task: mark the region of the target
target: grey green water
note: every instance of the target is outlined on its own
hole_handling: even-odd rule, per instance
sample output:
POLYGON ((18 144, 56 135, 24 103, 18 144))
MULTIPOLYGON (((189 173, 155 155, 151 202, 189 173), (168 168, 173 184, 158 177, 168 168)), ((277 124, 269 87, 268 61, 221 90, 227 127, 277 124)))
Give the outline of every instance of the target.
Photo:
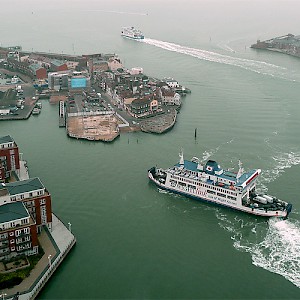
POLYGON ((300 34, 299 4, 295 1, 146 1, 51 1, 47 3, 36 1, 0 1, 0 33, 2 45, 21 44, 24 49, 68 53, 114 52, 119 54, 126 67, 142 66, 146 74, 157 77, 172 76, 191 89, 193 93, 186 97, 176 125, 172 131, 163 135, 149 135, 141 133, 124 134, 112 144, 79 141, 67 138, 64 129, 58 128, 58 108, 44 101, 41 115, 25 121, 0 123, 0 135, 10 134, 14 137, 30 167, 30 176, 39 176, 52 194, 54 212, 63 220, 71 223, 78 243, 40 295, 39 299, 281 299, 300 299, 300 251, 299 180, 300 162, 299 123, 300 60, 279 54, 252 50, 247 47, 258 38, 265 39, 288 33, 300 34), (288 221, 266 220, 159 191, 147 180, 147 169, 154 165, 168 167, 178 161, 178 152, 182 146, 186 157, 212 158, 226 168, 237 167, 238 160, 242 159, 245 169, 261 168, 263 172, 259 184, 260 189, 293 203, 294 209, 288 221), (148 38, 142 43, 120 38, 120 27, 130 25, 140 28, 148 38), (199 135, 194 140, 195 127, 199 135))

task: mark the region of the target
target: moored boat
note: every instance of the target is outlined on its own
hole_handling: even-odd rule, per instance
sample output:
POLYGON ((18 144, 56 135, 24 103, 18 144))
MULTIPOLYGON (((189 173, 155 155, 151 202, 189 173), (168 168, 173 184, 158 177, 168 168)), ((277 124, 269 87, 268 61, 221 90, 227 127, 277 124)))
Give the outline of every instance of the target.
POLYGON ((267 217, 280 217, 287 218, 292 209, 292 204, 267 194, 256 193, 256 182, 261 172, 260 168, 245 172, 240 162, 239 164, 239 170, 237 173, 227 170, 223 170, 218 163, 212 160, 208 160, 205 164, 201 163, 198 158, 194 157, 190 161, 183 158, 183 153, 180 153, 180 161, 172 167, 165 169, 154 167, 148 170, 148 178, 152 181, 160 188, 196 199, 224 206, 251 214, 267 217))
POLYGON ((32 110, 32 115, 36 115, 40 114, 40 109, 36 107, 32 110))

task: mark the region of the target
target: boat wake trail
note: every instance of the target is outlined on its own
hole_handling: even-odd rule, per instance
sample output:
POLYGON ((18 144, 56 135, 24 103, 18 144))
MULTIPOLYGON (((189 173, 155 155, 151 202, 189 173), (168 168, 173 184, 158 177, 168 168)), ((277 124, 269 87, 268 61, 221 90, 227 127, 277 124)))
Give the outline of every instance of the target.
POLYGON ((102 12, 106 13, 121 14, 136 15, 145 16, 149 15, 147 13, 131 12, 121 11, 105 10, 87 10, 87 12, 102 12))
POLYGON ((264 170, 259 180, 259 187, 262 192, 267 192, 267 184, 275 180, 276 179, 287 169, 300 164, 300 153, 292 152, 288 152, 284 153, 280 152, 272 156, 273 161, 275 161, 276 165, 272 170, 264 170))
POLYGON ((233 245, 237 250, 249 253, 252 259, 252 263, 256 266, 277 274, 282 276, 300 288, 300 223, 296 220, 281 220, 277 218, 269 218, 266 229, 266 221, 258 222, 257 220, 247 221, 236 218, 234 220, 230 220, 225 214, 218 210, 216 213, 220 226, 227 231, 231 233, 231 238, 233 241, 233 245))
POLYGON ((271 218, 269 221, 269 227, 265 237, 261 242, 257 243, 246 242, 241 239, 236 239, 234 242, 234 247, 239 250, 245 251, 251 254, 253 264, 259 267, 261 267, 271 272, 281 275, 298 287, 300 288, 300 224, 297 222, 295 223, 288 220, 279 220, 275 218, 271 218))
MULTIPOLYGON (((246 252, 250 254, 254 265, 282 276, 300 288, 300 221, 291 217, 287 220, 283 220, 276 218, 271 218, 268 220, 254 219, 253 216, 232 217, 223 210, 217 208, 216 214, 220 227, 230 232, 233 245, 237 250, 246 252)), ((272 147, 274 153, 273 158, 276 165, 271 170, 263 171, 259 184, 261 190, 267 191, 267 184, 275 180, 288 168, 300 164, 300 153, 292 152, 282 152, 278 148, 272 147)), ((292 213, 297 216, 297 211, 292 213)))
POLYGON ((215 148, 208 150, 204 151, 202 155, 201 162, 205 162, 206 161, 212 156, 219 151, 220 147, 225 145, 227 144, 231 144, 234 140, 234 138, 233 138, 228 141, 222 143, 218 146, 215 148))
POLYGON ((180 53, 194 57, 202 60, 235 66, 257 73, 279 78, 291 81, 296 81, 300 82, 300 74, 296 75, 290 74, 287 68, 268 63, 262 61, 258 61, 247 59, 226 55, 220 54, 215 52, 194 48, 183 46, 173 43, 166 42, 153 39, 146 38, 141 42, 151 45, 170 51, 180 53))

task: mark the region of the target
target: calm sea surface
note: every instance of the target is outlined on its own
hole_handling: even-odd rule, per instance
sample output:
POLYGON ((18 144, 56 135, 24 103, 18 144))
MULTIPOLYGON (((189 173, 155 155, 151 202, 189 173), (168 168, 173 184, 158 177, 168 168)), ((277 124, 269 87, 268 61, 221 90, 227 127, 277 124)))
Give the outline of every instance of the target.
POLYGON ((300 146, 299 138, 300 118, 300 59, 273 53, 248 49, 258 38, 265 39, 289 33, 300 34, 299 1, 191 1, 133 1, 32 1, 0 0, 0 43, 4 46, 21 44, 25 50, 65 53, 117 53, 128 68, 141 66, 146 74, 157 77, 172 76, 193 91, 184 100, 178 121, 173 130, 163 135, 150 135, 142 133, 123 134, 112 144, 79 141, 68 138, 64 129, 58 128, 58 108, 44 101, 41 116, 22 121, 0 122, 0 135, 10 134, 14 137, 30 167, 30 176, 39 176, 52 194, 54 212, 66 223, 70 221, 78 243, 40 295, 39 299, 290 299, 300 299, 300 202, 299 198, 300 146), (155 164, 166 168, 178 162, 178 151, 182 146, 186 159, 195 156, 217 160, 224 168, 237 168, 238 160, 242 160, 245 169, 260 168, 264 171, 259 182, 259 188, 293 203, 294 209, 288 220, 262 219, 159 191, 147 180, 147 169, 155 164), (120 27, 131 25, 140 28, 146 36, 145 42, 136 42, 120 37, 120 27), (194 139, 194 129, 198 128, 198 137, 194 139))

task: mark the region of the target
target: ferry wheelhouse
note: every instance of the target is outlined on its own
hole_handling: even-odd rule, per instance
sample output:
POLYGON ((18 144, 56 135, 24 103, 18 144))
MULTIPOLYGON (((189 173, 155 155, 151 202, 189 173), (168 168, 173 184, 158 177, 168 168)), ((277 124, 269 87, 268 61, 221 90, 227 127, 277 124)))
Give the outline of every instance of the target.
POLYGON ((148 170, 148 178, 152 181, 160 188, 200 200, 216 204, 239 210, 244 212, 260 216, 271 217, 281 217, 286 218, 292 209, 292 204, 286 202, 268 194, 260 194, 256 192, 256 182, 261 172, 260 168, 245 172, 240 162, 239 164, 239 170, 237 173, 227 170, 223 170, 217 162, 209 159, 205 164, 200 163, 199 158, 193 157, 191 161, 183 159, 183 153, 180 153, 180 159, 179 163, 170 168, 165 169, 154 167, 148 170))
POLYGON ((122 36, 125 37, 138 40, 144 39, 144 37, 143 33, 139 30, 133 27, 123 27, 121 33, 122 36))

